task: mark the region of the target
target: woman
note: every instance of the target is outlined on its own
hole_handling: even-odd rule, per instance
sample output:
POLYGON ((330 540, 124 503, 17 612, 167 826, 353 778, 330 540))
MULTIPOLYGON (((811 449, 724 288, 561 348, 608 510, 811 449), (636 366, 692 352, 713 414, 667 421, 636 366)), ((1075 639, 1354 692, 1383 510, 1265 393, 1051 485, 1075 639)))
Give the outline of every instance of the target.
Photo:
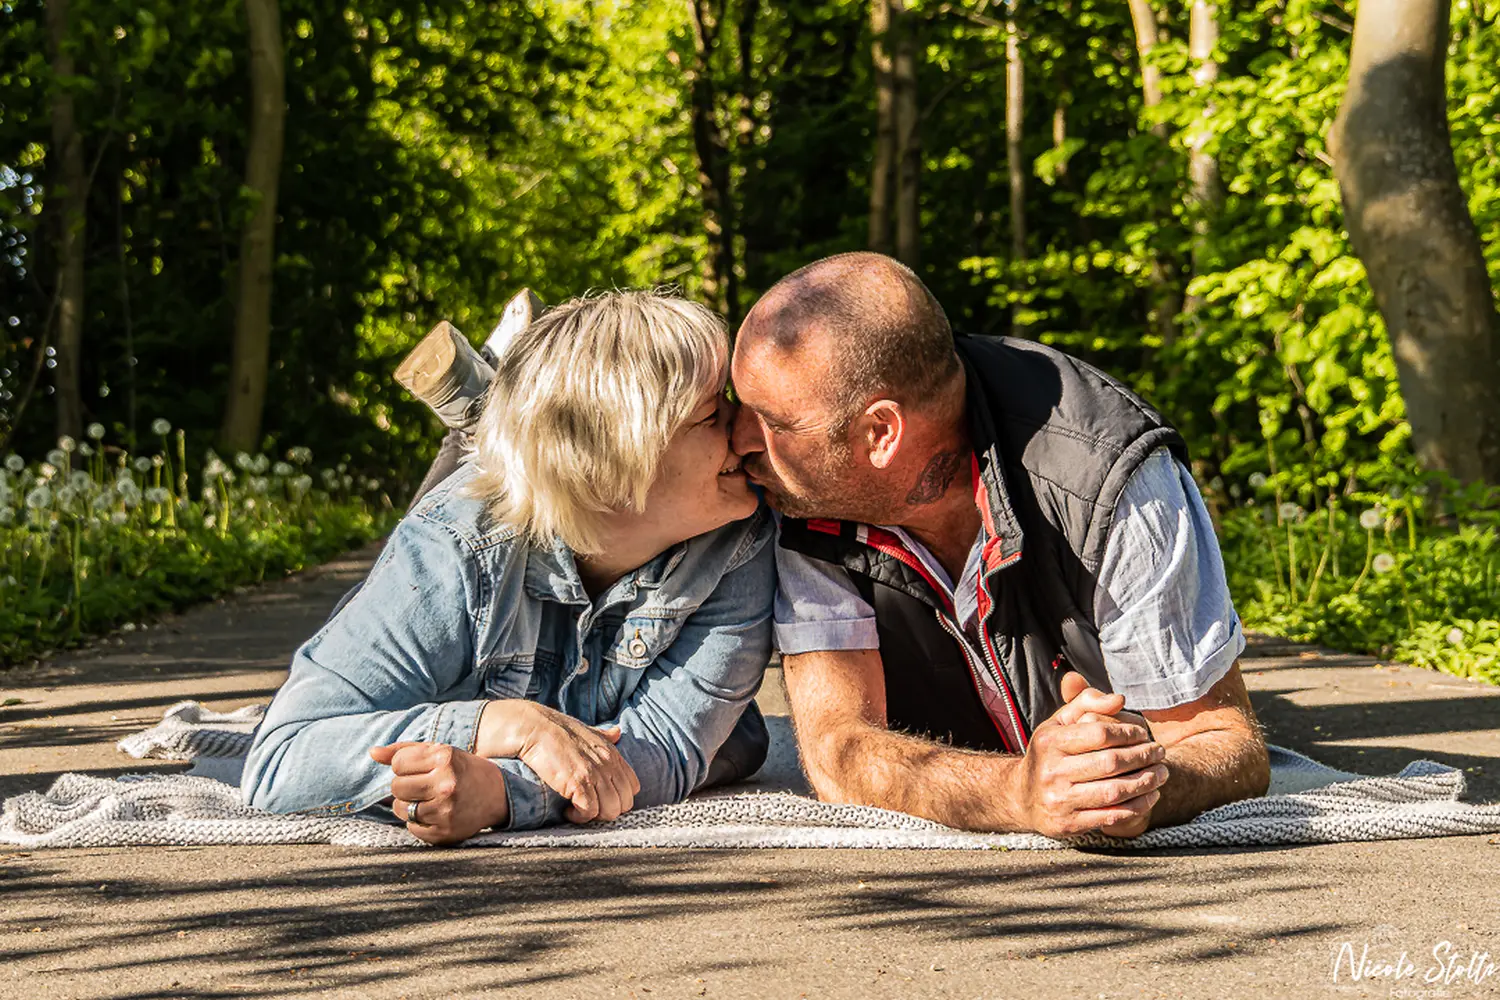
POLYGON ((721 321, 699 305, 653 292, 619 292, 562 304, 515 335, 499 357, 475 438, 475 457, 422 498, 397 527, 365 582, 298 654, 253 741, 242 783, 246 803, 277 812, 361 813, 396 818, 428 843, 455 843, 487 828, 519 829, 616 817, 635 806, 679 801, 704 781, 713 758, 757 690, 769 653, 774 578, 771 519, 752 492, 728 441, 732 410, 724 395, 729 343, 721 321))

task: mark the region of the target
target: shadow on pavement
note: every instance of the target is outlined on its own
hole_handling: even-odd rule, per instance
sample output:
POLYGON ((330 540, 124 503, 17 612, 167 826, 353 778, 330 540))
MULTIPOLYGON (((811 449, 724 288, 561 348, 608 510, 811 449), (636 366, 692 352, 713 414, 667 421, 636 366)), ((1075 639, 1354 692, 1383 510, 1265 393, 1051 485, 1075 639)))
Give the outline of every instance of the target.
MULTIPOLYGON (((914 865, 911 871, 851 874, 847 852, 810 852, 812 866, 748 865, 737 852, 569 852, 565 855, 522 851, 368 852, 327 857, 328 848, 309 848, 275 873, 234 872, 205 881, 184 882, 167 863, 161 874, 78 876, 80 851, 62 865, 42 854, 0 874, 8 904, 0 920, 0 955, 41 976, 82 972, 119 982, 117 997, 289 996, 321 992, 334 978, 343 991, 365 986, 463 981, 465 992, 522 987, 601 972, 598 962, 578 964, 616 938, 664 975, 693 975, 757 965, 776 966, 788 957, 771 948, 753 959, 675 948, 641 938, 639 930, 677 920, 806 928, 808 932, 871 931, 915 946, 985 941, 1000 959, 1148 948, 1155 959, 1193 960, 1229 955, 1217 926, 1190 913, 1229 904, 1275 908, 1275 896, 1322 888, 1275 861, 1220 864, 1184 885, 1179 864, 1169 907, 1149 903, 1165 874, 1154 860, 1039 857, 998 867, 956 858, 914 865), (131 990, 139 974, 164 962, 195 970, 194 982, 131 990)), ((1242 947, 1263 939, 1328 934, 1340 923, 1284 917, 1239 936, 1242 947)), ((105 868, 118 867, 115 852, 93 852, 105 868)), ((253 850, 221 852, 251 860, 253 850)))

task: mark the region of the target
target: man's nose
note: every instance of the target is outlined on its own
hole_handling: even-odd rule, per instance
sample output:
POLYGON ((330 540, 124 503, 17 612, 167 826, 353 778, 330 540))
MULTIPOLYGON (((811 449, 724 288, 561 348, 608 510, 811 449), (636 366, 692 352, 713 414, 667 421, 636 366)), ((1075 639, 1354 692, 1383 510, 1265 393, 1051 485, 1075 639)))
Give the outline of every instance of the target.
POLYGON ((761 432, 759 421, 753 411, 742 405, 737 407, 732 419, 730 442, 731 448, 742 457, 757 452, 764 451, 764 443, 761 432))

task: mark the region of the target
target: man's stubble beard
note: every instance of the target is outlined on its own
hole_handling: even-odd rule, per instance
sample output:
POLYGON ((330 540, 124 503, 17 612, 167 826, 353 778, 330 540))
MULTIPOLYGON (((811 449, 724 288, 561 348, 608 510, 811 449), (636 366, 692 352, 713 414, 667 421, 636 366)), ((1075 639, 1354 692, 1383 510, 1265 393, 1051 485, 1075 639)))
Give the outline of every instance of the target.
POLYGON ((897 523, 892 519, 893 505, 876 483, 858 481, 856 477, 838 478, 838 470, 853 458, 850 453, 841 459, 834 456, 819 472, 819 479, 828 485, 813 491, 792 491, 781 481, 764 474, 758 463, 746 462, 747 466, 765 491, 767 502, 783 516, 800 519, 816 518, 876 524, 897 523))

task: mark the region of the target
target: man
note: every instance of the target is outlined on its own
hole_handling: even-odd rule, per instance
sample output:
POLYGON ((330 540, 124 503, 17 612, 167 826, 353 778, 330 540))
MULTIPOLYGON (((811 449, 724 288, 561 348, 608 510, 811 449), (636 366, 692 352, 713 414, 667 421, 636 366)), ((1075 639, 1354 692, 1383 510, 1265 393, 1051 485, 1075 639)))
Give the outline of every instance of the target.
POLYGON ((1207 808, 1265 792, 1270 778, 1266 751, 1236 663, 1244 644, 1210 522, 1188 472, 1183 440, 1156 412, 1112 379, 1071 357, 1027 341, 953 337, 941 307, 912 271, 882 255, 856 252, 819 261, 783 279, 756 304, 738 332, 731 374, 742 407, 733 429, 733 446, 781 515, 776 635, 804 766, 820 799, 894 808, 962 828, 1068 836, 1096 830, 1119 837, 1188 819, 1207 808))

